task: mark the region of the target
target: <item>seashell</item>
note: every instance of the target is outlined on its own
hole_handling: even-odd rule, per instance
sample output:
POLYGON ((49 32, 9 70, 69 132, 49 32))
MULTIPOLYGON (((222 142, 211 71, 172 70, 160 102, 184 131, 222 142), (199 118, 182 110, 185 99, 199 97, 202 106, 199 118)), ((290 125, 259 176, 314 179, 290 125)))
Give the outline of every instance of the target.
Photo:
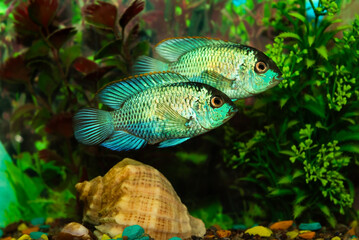
POLYGON ((106 234, 112 237, 122 233, 125 227, 132 225, 139 225, 144 228, 146 233, 156 240, 167 240, 173 237, 179 237, 183 239, 189 238, 193 235, 202 237, 206 230, 203 222, 199 219, 193 217, 189 214, 185 205, 183 204, 170 183, 159 171, 152 167, 131 159, 125 158, 108 171, 103 177, 97 177, 92 180, 76 184, 76 188, 80 195, 80 200, 84 202, 84 213, 83 220, 93 224, 99 232, 98 234, 106 234))
POLYGON ((79 223, 73 222, 71 222, 64 226, 62 230, 56 235, 54 237, 55 240, 70 240, 74 239, 83 240, 91 240, 95 239, 95 236, 85 227, 79 223))

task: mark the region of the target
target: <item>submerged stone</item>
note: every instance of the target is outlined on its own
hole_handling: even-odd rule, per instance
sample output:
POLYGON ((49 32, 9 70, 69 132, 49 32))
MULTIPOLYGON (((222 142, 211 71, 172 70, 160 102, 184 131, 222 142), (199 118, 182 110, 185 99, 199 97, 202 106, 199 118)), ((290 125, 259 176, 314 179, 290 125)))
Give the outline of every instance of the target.
POLYGON ((236 224, 231 227, 235 230, 243 230, 243 231, 247 229, 247 226, 243 224, 236 224))
POLYGON ((269 237, 271 236, 273 232, 268 228, 261 226, 257 226, 253 227, 245 231, 245 233, 252 234, 250 235, 255 235, 257 234, 262 237, 269 237))
POLYGON ((33 239, 38 239, 43 238, 43 235, 47 236, 47 233, 36 231, 38 232, 32 232, 30 233, 30 237, 33 239))
POLYGON ((37 232, 39 229, 39 227, 35 226, 37 227, 26 228, 28 229, 22 230, 23 235, 24 234, 29 234, 33 232, 37 232))
POLYGON ((142 237, 145 231, 144 230, 141 226, 137 225, 131 225, 133 226, 126 227, 123 232, 122 235, 123 236, 127 236, 129 240, 131 240, 138 239, 142 237))
POLYGON ((293 225, 293 221, 291 220, 287 220, 289 221, 281 221, 273 223, 270 227, 271 230, 285 230, 292 226, 293 225))
POLYGON ((37 225, 43 225, 45 222, 45 218, 41 217, 37 217, 39 218, 35 218, 30 221, 32 225, 36 226, 37 225))
POLYGON ((292 231, 290 231, 286 233, 287 236, 291 239, 292 239, 296 238, 299 234, 300 233, 296 230, 292 231))
POLYGON ((17 227, 18 231, 22 231, 28 228, 28 226, 24 223, 22 223, 17 227))
POLYGON ((298 236, 305 239, 312 239, 314 238, 316 233, 312 231, 300 231, 298 236))
POLYGON ((168 240, 183 240, 181 238, 177 237, 173 237, 168 240))
POLYGON ((299 229, 302 230, 309 230, 313 231, 318 230, 322 228, 321 224, 318 222, 314 222, 312 223, 302 223, 299 225, 299 229))

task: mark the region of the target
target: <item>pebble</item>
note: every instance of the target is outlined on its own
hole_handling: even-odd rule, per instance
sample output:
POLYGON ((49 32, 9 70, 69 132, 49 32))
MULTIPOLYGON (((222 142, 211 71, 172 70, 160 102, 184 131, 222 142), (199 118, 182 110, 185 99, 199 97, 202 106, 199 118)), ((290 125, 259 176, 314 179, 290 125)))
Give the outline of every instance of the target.
POLYGON ((0 240, 12 240, 16 238, 13 238, 9 236, 10 237, 1 238, 0 240))
POLYGON ((309 230, 313 231, 318 230, 322 228, 321 224, 318 222, 314 222, 312 223, 302 223, 299 225, 299 229, 302 230, 309 230))
POLYGON ((245 231, 245 233, 247 233, 251 235, 255 235, 257 234, 262 237, 270 237, 272 235, 272 231, 268 228, 261 226, 257 226, 253 227, 245 231))
POLYGON ((341 238, 337 236, 332 238, 330 239, 332 240, 341 240, 341 238))
POLYGON ((299 232, 295 230, 294 231, 290 231, 286 233, 287 236, 291 239, 292 239, 296 238, 299 234, 299 232))
POLYGON ((42 238, 42 235, 46 235, 47 237, 47 233, 45 233, 37 231, 38 232, 32 232, 30 233, 30 237, 33 239, 37 239, 42 238))
POLYGON ((50 217, 49 217, 47 218, 46 219, 45 224, 50 224, 54 222, 54 219, 50 217))
POLYGON ((293 221, 292 220, 288 220, 286 221, 281 221, 273 223, 270 227, 271 230, 286 230, 293 225, 293 221))
POLYGON ((42 229, 49 229, 50 227, 50 225, 40 225, 39 228, 42 229))
POLYGON ((22 223, 17 227, 18 231, 22 231, 28 228, 28 226, 24 223, 22 223))
POLYGON ((122 235, 123 236, 127 236, 129 240, 133 240, 138 239, 142 237, 144 233, 144 229, 141 226, 137 225, 131 225, 133 226, 126 227, 123 232, 122 235))
POLYGON ((104 234, 103 234, 101 238, 101 240, 107 240, 111 239, 108 235, 104 234))
POLYGON ((0 229, 0 239, 3 235, 3 231, 4 230, 0 229))
POLYGON ((231 227, 235 230, 243 230, 243 231, 247 229, 247 226, 243 224, 236 224, 231 227))
POLYGON ((298 236, 305 239, 313 239, 316 233, 312 231, 300 231, 298 236))
POLYGON ((122 237, 122 233, 117 235, 112 239, 121 239, 122 237))
POLYGON ((37 218, 35 218, 30 221, 32 225, 36 226, 37 225, 43 225, 45 222, 45 218, 41 217, 37 218))
POLYGON ((35 226, 37 227, 33 227, 25 229, 21 231, 23 234, 30 234, 32 232, 37 232, 39 229, 39 227, 35 226))
POLYGON ((219 238, 227 238, 231 235, 231 231, 227 230, 218 230, 216 233, 219 238))
POLYGON ((25 234, 21 236, 18 240, 28 240, 32 238, 27 234, 25 234))
POLYGON ((173 237, 168 240, 183 240, 181 238, 177 237, 173 237))

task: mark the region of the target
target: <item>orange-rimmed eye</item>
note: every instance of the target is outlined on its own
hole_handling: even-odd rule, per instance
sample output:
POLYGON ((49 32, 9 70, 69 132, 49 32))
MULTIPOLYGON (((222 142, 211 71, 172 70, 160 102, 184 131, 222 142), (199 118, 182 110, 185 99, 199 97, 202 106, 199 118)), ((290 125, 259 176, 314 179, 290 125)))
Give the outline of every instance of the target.
POLYGON ((224 103, 224 100, 219 96, 212 96, 211 101, 210 99, 210 103, 213 108, 217 108, 221 107, 224 103))
POLYGON ((261 61, 260 61, 256 63, 255 67, 255 71, 258 73, 265 73, 268 69, 268 67, 266 63, 261 61))

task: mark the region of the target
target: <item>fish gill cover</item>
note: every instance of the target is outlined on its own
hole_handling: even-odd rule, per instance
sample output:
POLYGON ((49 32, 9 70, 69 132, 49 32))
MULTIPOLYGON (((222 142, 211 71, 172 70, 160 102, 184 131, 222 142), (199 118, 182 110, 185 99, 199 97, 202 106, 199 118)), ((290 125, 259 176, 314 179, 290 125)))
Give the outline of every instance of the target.
POLYGON ((208 224, 214 221, 227 227, 234 223, 244 223, 249 226, 258 221, 275 221, 279 219, 321 220, 334 226, 338 221, 347 221, 357 217, 358 171, 358 115, 359 99, 358 72, 359 18, 354 16, 358 9, 357 1, 318 0, 318 4, 312 1, 285 0, 271 1, 185 1, 175 0, 122 1, 99 1, 84 5, 83 1, 30 0, 0 3, 0 68, 1 140, 10 156, 14 156, 13 167, 6 169, 14 184, 24 178, 31 182, 30 194, 25 191, 27 186, 12 184, 17 194, 18 204, 11 210, 26 219, 39 216, 78 216, 70 209, 75 209, 74 183, 102 174, 124 157, 139 159, 161 170, 170 180, 189 209, 208 224), (116 153, 101 147, 80 145, 73 136, 72 117, 79 109, 86 107, 106 109, 95 97, 96 91, 110 82, 129 76, 136 59, 142 55, 154 57, 152 47, 163 39, 189 36, 207 36, 251 46, 265 52, 278 66, 285 79, 276 86, 260 95, 236 101, 239 112, 230 124, 171 149, 146 148, 136 152, 116 153), (314 19, 307 11, 314 11, 314 19))

